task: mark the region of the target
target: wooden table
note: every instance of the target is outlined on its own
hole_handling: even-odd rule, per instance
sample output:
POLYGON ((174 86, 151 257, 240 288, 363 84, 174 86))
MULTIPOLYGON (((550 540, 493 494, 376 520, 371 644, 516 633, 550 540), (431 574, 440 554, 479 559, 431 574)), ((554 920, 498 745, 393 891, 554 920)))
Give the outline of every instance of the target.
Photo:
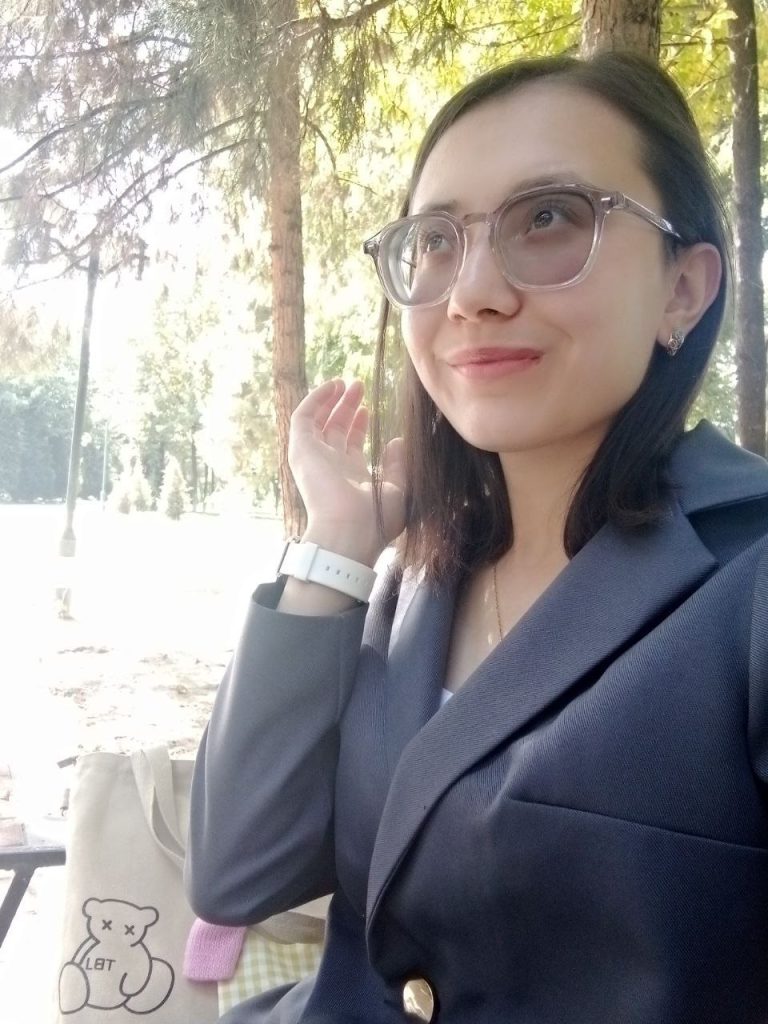
POLYGON ((8 870, 14 873, 11 883, 0 906, 0 947, 3 942, 34 873, 37 868, 41 867, 63 865, 66 859, 65 847, 57 842, 30 835, 24 845, 0 847, 0 870, 8 870))

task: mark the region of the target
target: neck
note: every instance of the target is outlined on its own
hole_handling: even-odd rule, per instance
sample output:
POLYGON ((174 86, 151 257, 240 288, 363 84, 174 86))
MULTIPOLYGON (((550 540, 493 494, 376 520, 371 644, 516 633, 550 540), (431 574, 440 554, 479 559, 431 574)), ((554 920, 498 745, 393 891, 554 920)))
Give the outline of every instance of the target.
POLYGON ((533 450, 499 453, 508 492, 513 524, 514 544, 505 559, 520 569, 541 568, 567 560, 563 543, 565 524, 572 499, 583 472, 591 460, 599 444, 594 437, 585 436, 570 440, 566 443, 533 450))

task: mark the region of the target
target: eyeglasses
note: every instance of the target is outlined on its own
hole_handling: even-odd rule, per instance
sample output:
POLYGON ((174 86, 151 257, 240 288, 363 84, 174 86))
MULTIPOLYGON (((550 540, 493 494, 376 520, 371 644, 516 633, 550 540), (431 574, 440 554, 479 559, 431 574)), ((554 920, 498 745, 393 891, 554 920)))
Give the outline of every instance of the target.
POLYGON ((554 290, 575 285, 586 277, 594 264, 606 216, 616 209, 637 215, 673 239, 683 241, 671 223, 624 194, 582 184, 542 185, 510 196, 492 213, 474 213, 458 218, 446 212, 426 212, 394 221, 364 243, 362 250, 373 258, 381 284, 390 302, 402 309, 437 305, 448 298, 462 270, 467 251, 467 226, 482 222, 488 225, 490 247, 502 275, 515 287, 527 290, 554 290))

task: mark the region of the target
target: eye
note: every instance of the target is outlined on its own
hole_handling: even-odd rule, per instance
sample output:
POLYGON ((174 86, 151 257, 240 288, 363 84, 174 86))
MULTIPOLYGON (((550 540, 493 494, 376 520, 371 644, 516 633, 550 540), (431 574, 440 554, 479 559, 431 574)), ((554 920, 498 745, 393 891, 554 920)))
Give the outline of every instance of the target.
POLYGON ((572 211, 564 204, 550 199, 543 202, 531 210, 529 216, 530 230, 538 231, 550 228, 564 221, 573 222, 572 211))
POLYGON ((419 232, 415 247, 415 254, 417 259, 423 259, 429 256, 447 255, 453 252, 455 245, 455 241, 447 231, 438 226, 430 225, 425 227, 419 232))
POLYGON ((429 232, 427 236, 423 239, 421 248, 423 252, 427 253, 432 252, 436 252, 448 245, 449 241, 444 233, 434 230, 429 232))
POLYGON ((452 265, 455 259, 459 242, 455 229, 451 223, 438 216, 426 215, 404 222, 408 230, 400 239, 394 234, 393 241, 399 241, 396 258, 399 266, 407 269, 407 274, 433 272, 452 265))
POLYGON ((554 212, 550 209, 543 210, 536 214, 533 219, 533 226, 536 228, 542 228, 550 226, 554 220, 555 216, 554 212))

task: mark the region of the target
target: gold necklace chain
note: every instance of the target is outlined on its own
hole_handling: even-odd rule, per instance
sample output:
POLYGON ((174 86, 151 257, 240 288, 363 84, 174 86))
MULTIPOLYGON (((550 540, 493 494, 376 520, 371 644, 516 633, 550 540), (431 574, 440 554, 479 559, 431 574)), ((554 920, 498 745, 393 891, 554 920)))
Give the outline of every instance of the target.
POLYGON ((492 572, 493 584, 493 589, 498 632, 499 641, 503 640, 503 631, 500 608, 497 579, 497 563, 494 563, 492 572))

